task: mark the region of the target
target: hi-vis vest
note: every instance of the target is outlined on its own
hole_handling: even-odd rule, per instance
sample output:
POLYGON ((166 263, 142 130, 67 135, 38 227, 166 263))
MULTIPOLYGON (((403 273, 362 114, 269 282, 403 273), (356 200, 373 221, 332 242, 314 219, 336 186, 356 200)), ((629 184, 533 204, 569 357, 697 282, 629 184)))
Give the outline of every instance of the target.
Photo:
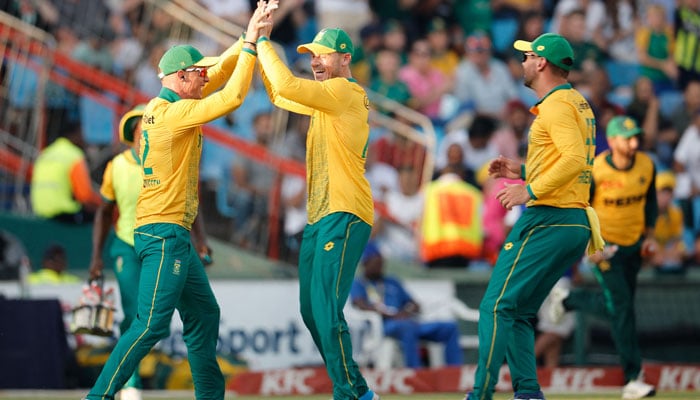
POLYGON ((81 204, 74 198, 70 180, 70 171, 76 161, 84 157, 82 150, 65 138, 61 137, 57 139, 39 155, 34 165, 30 192, 32 207, 35 214, 45 218, 50 218, 63 213, 70 214, 77 213, 81 208, 81 204))
POLYGON ((422 226, 421 259, 426 263, 440 258, 460 256, 468 258, 480 257, 482 250, 483 238, 482 217, 483 195, 478 189, 460 179, 450 180, 438 180, 427 185, 422 226))

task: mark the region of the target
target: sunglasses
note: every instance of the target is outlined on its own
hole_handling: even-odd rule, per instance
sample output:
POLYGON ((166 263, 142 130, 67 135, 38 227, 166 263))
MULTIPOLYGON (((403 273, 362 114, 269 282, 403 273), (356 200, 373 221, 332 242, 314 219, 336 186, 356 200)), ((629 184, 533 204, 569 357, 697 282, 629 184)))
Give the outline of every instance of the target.
POLYGON ((530 52, 526 52, 522 53, 522 62, 524 62, 530 57, 538 57, 537 54, 530 52))
POLYGON ((207 75, 207 67, 193 67, 189 68, 183 70, 186 72, 197 72, 200 77, 205 78, 207 75))

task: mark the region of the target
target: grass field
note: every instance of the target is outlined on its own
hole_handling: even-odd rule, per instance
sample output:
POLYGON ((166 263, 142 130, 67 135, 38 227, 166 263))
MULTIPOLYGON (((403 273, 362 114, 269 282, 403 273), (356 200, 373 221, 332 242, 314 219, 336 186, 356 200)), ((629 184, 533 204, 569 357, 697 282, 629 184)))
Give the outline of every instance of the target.
MULTIPOLYGON (((7 400, 79 400, 85 395, 87 391, 36 391, 32 390, 22 391, 0 391, 0 399, 7 400)), ((400 395, 392 394, 382 395, 382 400, 461 400, 465 394, 457 393, 423 393, 411 395, 400 395)), ((575 399, 608 400, 620 400, 620 392, 614 393, 576 394, 551 394, 547 395, 548 400, 571 400, 575 399)), ((225 400, 258 400, 262 399, 285 400, 329 400, 330 395, 297 396, 238 396, 228 393, 225 400)), ((144 393, 143 400, 161 400, 165 399, 176 400, 193 399, 193 393, 188 391, 148 391, 144 393)), ((662 400, 700 400, 700 392, 661 392, 653 399, 662 400)), ((493 400, 507 400, 511 398, 511 394, 497 394, 493 400)))

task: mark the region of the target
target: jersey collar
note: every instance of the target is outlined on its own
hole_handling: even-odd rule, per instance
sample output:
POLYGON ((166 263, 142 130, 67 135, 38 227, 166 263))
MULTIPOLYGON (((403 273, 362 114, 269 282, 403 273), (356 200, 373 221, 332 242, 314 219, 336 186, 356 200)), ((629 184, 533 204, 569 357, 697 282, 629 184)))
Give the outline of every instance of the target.
POLYGON ((572 89, 572 85, 569 83, 564 83, 553 88, 534 105, 536 106, 540 104, 549 96, 556 91, 561 90, 572 89))
POLYGON ((182 98, 169 88, 163 87, 160 92, 158 96, 160 98, 172 103, 182 99, 182 98))

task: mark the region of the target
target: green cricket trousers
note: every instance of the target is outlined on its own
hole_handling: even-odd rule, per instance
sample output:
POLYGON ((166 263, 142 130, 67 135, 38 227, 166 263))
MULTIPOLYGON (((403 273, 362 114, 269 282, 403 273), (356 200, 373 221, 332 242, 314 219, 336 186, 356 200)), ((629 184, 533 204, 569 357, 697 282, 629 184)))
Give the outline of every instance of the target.
POLYGON ((137 314, 129 329, 121 336, 87 398, 92 400, 101 399, 113 399, 114 395, 123 385, 131 375, 140 361, 158 341, 168 336, 173 312, 177 308, 183 323, 183 336, 187 349, 197 400, 220 400, 224 399, 225 383, 216 358, 216 349, 219 327, 220 311, 203 266, 191 242, 189 231, 182 226, 168 223, 154 223, 137 228, 135 232, 135 248, 141 261, 141 274, 139 284, 137 314))
POLYGON ((537 380, 536 361, 534 354, 534 320, 538 310, 551 289, 564 272, 582 257, 591 234, 589 222, 584 209, 567 209, 543 206, 527 208, 514 226, 501 250, 480 306, 479 332, 479 354, 474 387, 469 399, 491 400, 502 364, 507 361, 511 375, 513 390, 520 393, 535 393, 541 391, 537 380))
POLYGON ((368 390, 367 384, 352 356, 352 348, 350 336, 343 312, 351 287, 359 261, 370 236, 371 226, 354 215, 342 212, 327 215, 319 221, 305 227, 300 252, 299 269, 300 310, 302 318, 312 337, 323 359, 329 376, 333 384, 333 400, 354 400, 365 394, 368 390))
MULTIPOLYGON (((117 280, 123 314, 123 318, 120 324, 120 333, 126 332, 131 325, 137 313, 138 291, 138 284, 141 272, 140 261, 134 247, 115 236, 112 241, 110 248, 110 253, 114 261, 114 272, 117 280)), ((140 380, 138 365, 133 374, 123 386, 126 387, 142 388, 141 378, 140 380)))
POLYGON ((602 261, 609 264, 605 272, 597 265, 591 270, 602 289, 602 293, 583 290, 576 290, 571 292, 564 302, 565 308, 571 310, 579 310, 608 319, 611 325, 611 334, 616 348, 619 354, 626 381, 637 379, 641 371, 642 358, 637 335, 634 303, 634 299, 637 285, 637 276, 642 266, 641 248, 642 238, 631 246, 619 246, 617 251, 610 260, 602 261))

